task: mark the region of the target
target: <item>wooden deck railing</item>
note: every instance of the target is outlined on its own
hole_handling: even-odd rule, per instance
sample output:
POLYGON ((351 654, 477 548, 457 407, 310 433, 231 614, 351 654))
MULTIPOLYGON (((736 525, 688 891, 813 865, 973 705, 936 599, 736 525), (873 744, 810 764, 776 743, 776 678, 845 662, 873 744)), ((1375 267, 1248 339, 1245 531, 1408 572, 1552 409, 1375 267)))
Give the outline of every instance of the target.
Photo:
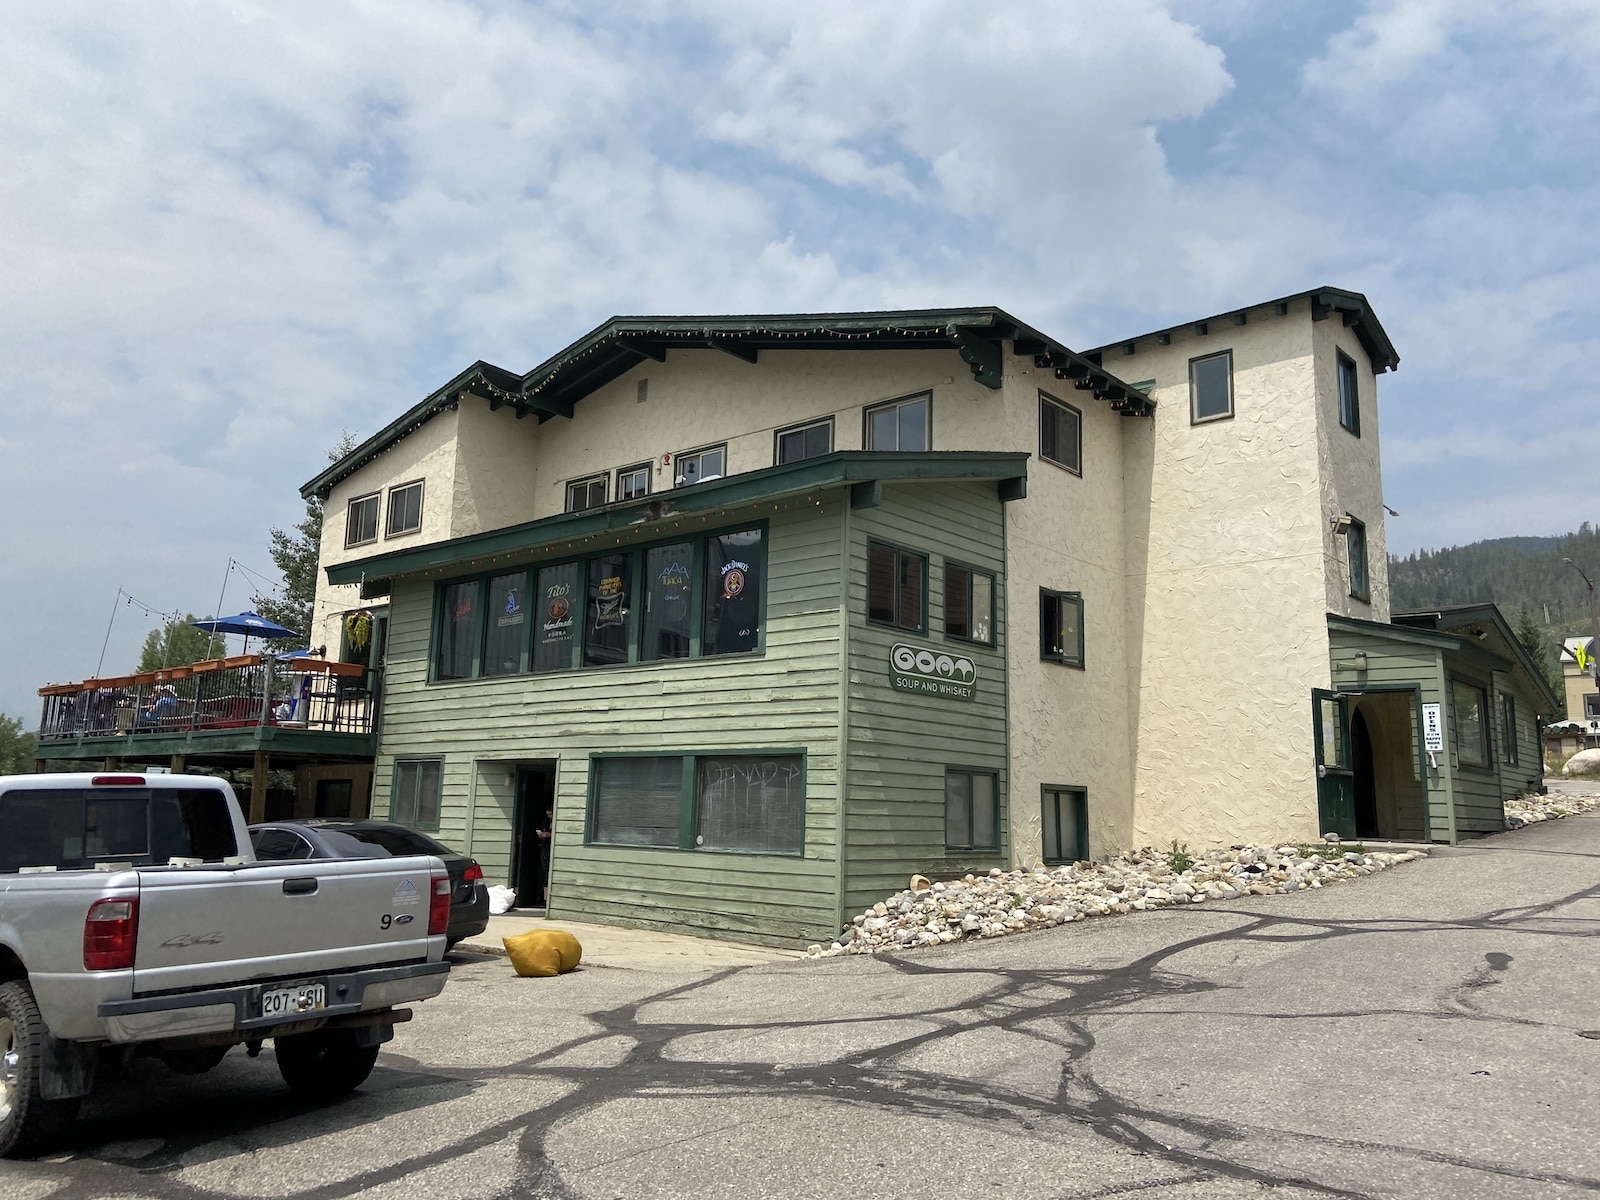
POLYGON ((375 701, 365 666, 304 658, 282 661, 266 655, 247 655, 207 661, 164 670, 39 688, 44 705, 38 734, 41 740, 179 733, 197 730, 235 729, 271 725, 329 732, 365 734, 372 732, 375 701))

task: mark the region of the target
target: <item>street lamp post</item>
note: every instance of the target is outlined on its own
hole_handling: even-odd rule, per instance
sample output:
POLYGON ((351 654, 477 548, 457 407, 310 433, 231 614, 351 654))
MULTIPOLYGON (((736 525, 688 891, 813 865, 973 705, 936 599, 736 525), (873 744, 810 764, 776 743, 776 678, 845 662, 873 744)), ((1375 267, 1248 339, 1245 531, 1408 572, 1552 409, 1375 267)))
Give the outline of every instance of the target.
POLYGON ((1597 605, 1596 586, 1582 569, 1570 558, 1562 558, 1564 562, 1573 567, 1583 579, 1588 589, 1588 600, 1591 622, 1590 668, 1595 682, 1597 692, 1600 692, 1600 605, 1597 605))

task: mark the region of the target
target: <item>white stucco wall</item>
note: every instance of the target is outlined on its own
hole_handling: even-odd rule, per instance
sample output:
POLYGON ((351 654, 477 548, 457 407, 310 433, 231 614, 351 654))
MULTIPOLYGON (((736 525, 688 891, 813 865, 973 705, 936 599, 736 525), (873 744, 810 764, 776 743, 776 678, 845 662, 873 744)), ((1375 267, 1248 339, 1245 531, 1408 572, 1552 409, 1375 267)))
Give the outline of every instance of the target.
POLYGON ((1213 844, 1221 841, 1316 836, 1316 799, 1309 692, 1329 680, 1312 330, 1307 303, 1300 302, 1285 317, 1265 312, 1244 325, 1213 325, 1205 337, 1190 329, 1173 333, 1169 347, 1142 339, 1134 355, 1106 362, 1127 381, 1154 380, 1158 412, 1147 430, 1124 439, 1130 669, 1133 696, 1135 842, 1213 844), (1233 350, 1234 418, 1199 425, 1190 423, 1188 360, 1227 349, 1233 350))
POLYGON ((334 564, 451 537, 455 523, 454 504, 459 410, 445 410, 334 486, 325 502, 311 645, 326 645, 329 655, 338 654, 340 643, 339 614, 363 606, 358 585, 333 586, 326 581, 325 569, 334 564), (424 480, 421 530, 392 538, 384 537, 388 488, 420 478, 424 480), (352 548, 345 545, 349 501, 374 493, 381 494, 378 539, 352 548))
POLYGON ((1387 623, 1390 613, 1385 520, 1380 458, 1377 383, 1370 359, 1353 331, 1336 315, 1312 324, 1317 408, 1319 423, 1319 472, 1324 510, 1327 514, 1348 513, 1366 525, 1370 601, 1364 602, 1351 596, 1346 539, 1334 533, 1331 522, 1324 526, 1324 571, 1328 612, 1387 623), (1340 426, 1337 363, 1340 350, 1357 365, 1360 437, 1340 426))

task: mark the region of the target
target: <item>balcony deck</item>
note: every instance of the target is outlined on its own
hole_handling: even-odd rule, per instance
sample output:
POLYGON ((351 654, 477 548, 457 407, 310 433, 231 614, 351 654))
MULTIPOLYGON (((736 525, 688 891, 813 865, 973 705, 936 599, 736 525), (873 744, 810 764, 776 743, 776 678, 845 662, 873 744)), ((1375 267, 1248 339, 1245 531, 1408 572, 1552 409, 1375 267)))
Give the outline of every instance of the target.
POLYGON ((375 752, 374 719, 378 704, 365 667, 305 658, 280 662, 271 656, 257 655, 214 660, 160 671, 40 688, 43 705, 35 755, 40 761, 187 758, 219 765, 254 761, 257 752, 267 752, 277 764, 370 760, 375 752))

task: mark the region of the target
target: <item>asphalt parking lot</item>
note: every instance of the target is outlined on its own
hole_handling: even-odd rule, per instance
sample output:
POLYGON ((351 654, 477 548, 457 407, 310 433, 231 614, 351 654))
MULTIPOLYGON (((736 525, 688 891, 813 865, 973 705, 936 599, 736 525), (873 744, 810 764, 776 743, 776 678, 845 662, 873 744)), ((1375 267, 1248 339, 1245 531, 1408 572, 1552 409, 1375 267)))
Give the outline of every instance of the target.
POLYGON ((442 998, 419 1006, 359 1093, 323 1109, 298 1105, 281 1086, 268 1050, 254 1062, 237 1050, 213 1073, 189 1079, 141 1062, 91 1103, 70 1147, 46 1160, 0 1164, 0 1194, 14 1200, 54 1197, 433 1197, 927 1197, 940 1191, 1019 1200, 1252 1196, 1565 1197, 1600 1191, 1600 813, 1531 827, 1323 891, 1092 921, 1049 932, 893 956, 671 970, 594 967, 554 980, 516 980, 503 959, 463 955, 442 998))

